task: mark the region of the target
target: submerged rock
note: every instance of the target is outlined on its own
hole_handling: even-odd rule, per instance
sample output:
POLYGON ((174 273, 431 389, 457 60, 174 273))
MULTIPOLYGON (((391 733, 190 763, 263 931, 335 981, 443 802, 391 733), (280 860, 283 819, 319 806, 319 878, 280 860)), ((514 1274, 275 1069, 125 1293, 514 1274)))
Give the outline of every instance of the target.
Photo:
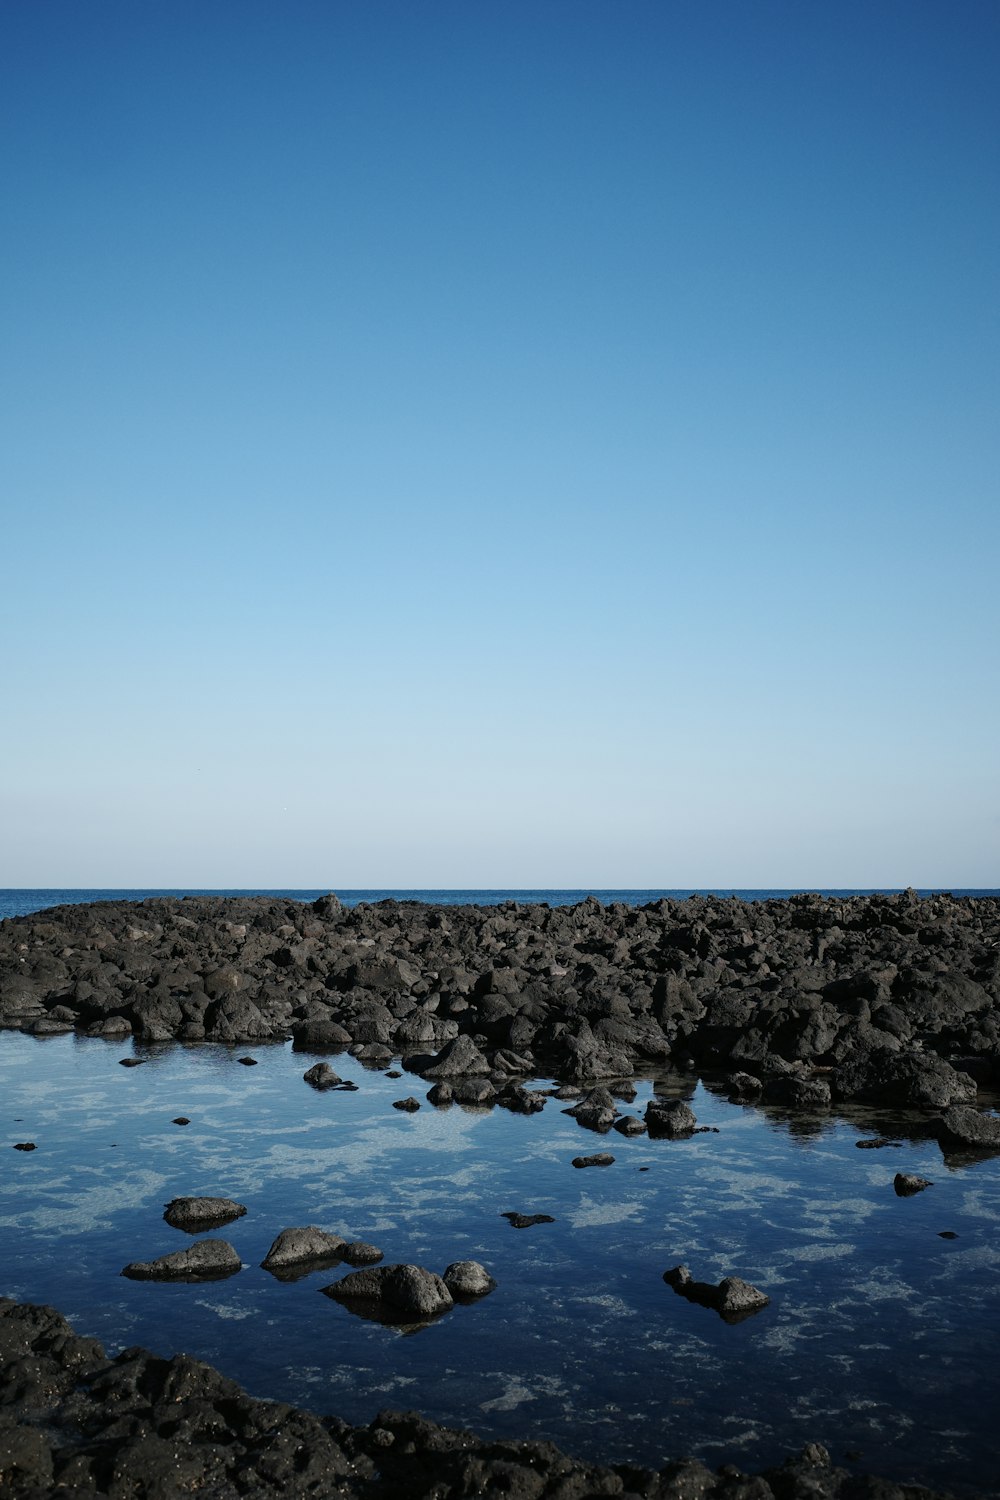
POLYGON ((149 1262, 132 1262, 124 1267, 121 1274, 131 1279, 146 1280, 179 1280, 186 1281, 219 1279, 230 1276, 241 1269, 241 1261, 235 1250, 227 1241, 208 1239, 195 1243, 186 1249, 170 1253, 149 1262))

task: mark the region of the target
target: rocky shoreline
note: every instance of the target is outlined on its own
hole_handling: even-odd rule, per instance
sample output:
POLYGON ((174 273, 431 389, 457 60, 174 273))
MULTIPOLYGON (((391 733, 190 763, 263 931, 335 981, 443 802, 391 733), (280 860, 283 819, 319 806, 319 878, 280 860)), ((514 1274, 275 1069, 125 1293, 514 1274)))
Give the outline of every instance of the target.
POLYGON ((112 1500, 170 1500, 190 1492, 221 1500, 247 1496, 346 1497, 354 1500, 461 1500, 489 1493, 516 1500, 580 1500, 600 1496, 654 1500, 935 1500, 937 1493, 918 1486, 896 1484, 833 1466, 825 1449, 814 1443, 779 1466, 751 1476, 728 1464, 714 1473, 696 1460, 678 1460, 657 1471, 626 1465, 601 1466, 578 1463, 549 1443, 479 1439, 469 1432, 442 1427, 412 1412, 383 1410, 366 1426, 352 1426, 334 1417, 318 1417, 285 1404, 256 1399, 208 1365, 181 1354, 167 1360, 133 1347, 109 1361, 97 1340, 77 1336, 55 1309, 0 1300, 0 1490, 18 1500, 45 1500, 56 1492, 112 1500))
MULTIPOLYGON (((524 1086, 533 1076, 552 1076, 580 1126, 601 1133, 684 1135, 697 1127, 683 1100, 655 1098, 641 1120, 618 1109, 636 1075, 679 1069, 712 1071, 732 1099, 767 1105, 805 1120, 855 1102, 919 1114, 917 1128, 960 1156, 1000 1150, 1000 1121, 978 1094, 1000 1084, 1000 900, 904 894, 892 897, 794 898, 756 903, 698 897, 635 908, 588 899, 576 906, 439 907, 390 901, 347 909, 332 895, 308 905, 275 898, 168 898, 64 907, 0 922, 0 1026, 39 1037, 73 1033, 130 1046, 123 1062, 135 1066, 158 1044, 292 1044, 306 1055, 348 1053, 370 1068, 400 1067, 426 1081, 430 1104, 464 1103, 534 1114, 549 1095, 524 1086)), ((41 1497, 59 1488, 97 1496, 171 1496, 193 1490, 219 1497, 255 1494, 460 1497, 488 1492, 566 1500, 593 1495, 780 1500, 928 1497, 932 1492, 836 1469, 818 1444, 756 1476, 682 1460, 659 1471, 578 1464, 547 1443, 482 1440, 408 1413, 382 1412, 365 1428, 252 1398, 218 1372, 182 1354, 167 1360, 135 1348, 108 1362, 96 1341, 77 1337, 54 1310, 0 1301, 0 1487, 13 1495, 41 1497)), ((675 1291, 737 1318, 754 1288, 733 1282, 744 1302, 728 1310, 729 1285, 696 1282, 683 1265, 667 1275, 675 1291)), ((314 1089, 352 1087, 321 1061, 303 1072, 314 1089)), ((601 1166, 614 1158, 604 1153, 575 1158, 573 1166, 601 1166)), ((901 1178, 896 1193, 920 1192, 927 1179, 901 1178)), ((421 1108, 411 1095, 396 1107, 421 1108)))
POLYGON ((0 1028, 17 1028, 41 1037, 70 1031, 114 1041, 252 1043, 288 1040, 309 1053, 346 1051, 375 1067, 394 1061, 435 1082, 479 1079, 480 1104, 488 1104, 517 1079, 542 1072, 573 1084, 632 1076, 638 1069, 667 1065, 732 1070, 742 1097, 815 1110, 847 1099, 924 1110, 949 1119, 941 1128, 955 1147, 1000 1144, 975 1106, 978 1085, 1000 1082, 1000 901, 994 898, 919 897, 907 893, 842 899, 805 896, 755 903, 709 897, 663 900, 638 908, 588 899, 575 906, 444 907, 388 901, 346 909, 333 895, 308 905, 274 898, 183 898, 68 906, 0 922, 0 1028))

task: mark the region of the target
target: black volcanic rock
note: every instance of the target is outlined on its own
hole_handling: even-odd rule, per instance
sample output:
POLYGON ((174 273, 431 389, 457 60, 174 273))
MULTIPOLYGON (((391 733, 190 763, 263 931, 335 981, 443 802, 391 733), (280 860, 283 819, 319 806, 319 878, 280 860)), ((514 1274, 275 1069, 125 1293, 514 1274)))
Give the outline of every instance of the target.
POLYGON ((196 1233, 206 1228, 219 1226, 245 1215, 247 1211, 245 1206, 231 1199, 222 1197, 181 1197, 171 1201, 166 1207, 162 1218, 170 1225, 190 1233, 196 1233))
POLYGON ((731 1276, 723 1278, 718 1285, 694 1280, 686 1266, 680 1265, 664 1273, 664 1281, 686 1299, 715 1310, 726 1322, 739 1322, 763 1309, 771 1301, 768 1296, 740 1278, 731 1276))
POLYGON ((166 1254, 151 1262, 133 1262, 126 1265, 121 1274, 131 1279, 144 1280, 189 1281, 222 1279, 241 1270, 241 1261, 235 1249, 226 1241, 207 1239, 195 1243, 186 1249, 166 1254))
POLYGON ((695 1130, 697 1122, 696 1117, 690 1108, 683 1100, 653 1100, 647 1105, 644 1118, 650 1136, 654 1138, 677 1138, 691 1135, 695 1130))
POLYGON ((752 1078, 770 1087, 796 1065, 823 1068, 835 1102, 855 1100, 935 1112, 975 1102, 976 1084, 1000 1077, 1000 900, 904 894, 890 896, 818 897, 751 902, 703 896, 655 901, 638 908, 588 899, 568 908, 516 903, 438 907, 408 901, 344 907, 331 896, 311 905, 273 897, 168 897, 66 906, 0 922, 0 1026, 47 1034, 73 1027, 83 1035, 235 1043, 293 1038, 298 1049, 351 1050, 367 1065, 401 1056, 430 1081, 485 1078, 509 1108, 524 1107, 503 1086, 510 1077, 553 1076, 588 1087, 616 1083, 649 1066, 684 1061, 730 1073, 736 1097, 753 1098, 752 1078))
POLYGON ((110 1362, 97 1340, 78 1336, 54 1309, 0 1301, 0 1368, 19 1371, 17 1381, 6 1393, 0 1435, 0 1471, 10 1500, 40 1500, 55 1493, 78 1493, 100 1500, 192 1494, 223 1497, 250 1495, 268 1500, 313 1500, 330 1495, 345 1500, 385 1500, 390 1495, 425 1500, 444 1495, 456 1500, 501 1493, 519 1500, 620 1495, 681 1500, 948 1500, 919 1486, 896 1484, 834 1467, 827 1450, 814 1442, 756 1478, 729 1465, 717 1473, 691 1458, 668 1462, 658 1473, 626 1464, 611 1466, 575 1461, 550 1443, 489 1438, 441 1426, 415 1413, 383 1409, 364 1427, 252 1397, 212 1367, 183 1354, 168 1359, 131 1347, 110 1362))

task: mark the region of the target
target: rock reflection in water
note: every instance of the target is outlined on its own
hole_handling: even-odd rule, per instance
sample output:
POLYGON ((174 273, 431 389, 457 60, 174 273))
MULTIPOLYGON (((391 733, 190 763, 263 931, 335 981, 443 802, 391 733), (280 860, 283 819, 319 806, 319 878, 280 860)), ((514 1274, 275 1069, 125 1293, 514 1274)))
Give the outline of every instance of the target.
POLYGON ((258 1067, 246 1069, 228 1047, 156 1046, 145 1069, 119 1069, 115 1045, 68 1036, 40 1039, 0 1034, 0 1099, 10 1142, 36 1141, 35 1153, 6 1152, 0 1183, 0 1237, 6 1294, 55 1305, 114 1350, 133 1344, 203 1357, 260 1393, 367 1422, 393 1389, 434 1418, 494 1434, 551 1438, 571 1453, 657 1464, 685 1452, 754 1469, 816 1439, 843 1461, 850 1449, 864 1468, 943 1487, 991 1488, 995 1454, 992 1412, 1000 1407, 995 1351, 1000 1333, 999 1158, 942 1149, 923 1116, 858 1105, 807 1117, 781 1106, 728 1102, 725 1083, 662 1070, 636 1080, 633 1112, 640 1118, 653 1098, 683 1100, 712 1132, 658 1140, 614 1134, 614 1164, 601 1171, 572 1169, 591 1136, 550 1097, 535 1114, 461 1106, 395 1111, 398 1083, 340 1053, 335 1070, 357 1087, 316 1092, 301 1077, 311 1057, 282 1046, 254 1047, 258 1067), (317 1304, 318 1270, 340 1276, 342 1259, 269 1273, 259 1264, 285 1226, 313 1224, 348 1242, 374 1240, 390 1260, 440 1268, 465 1259, 484 1263, 498 1283, 491 1296, 434 1318, 402 1319, 390 1310, 317 1304), (225 1230, 244 1266, 206 1296, 191 1285, 123 1280, 121 1266, 164 1248, 163 1205, 176 1197, 225 1195, 248 1209, 225 1230), (731 1325, 664 1287, 663 1272, 682 1262, 711 1286, 735 1272, 772 1297, 765 1313, 731 1325), (931 1178, 934 1190, 898 1198, 891 1187, 897 1172, 931 1178), (500 1214, 522 1212, 551 1222, 514 1234, 500 1214), (317 1339, 317 1318, 326 1314, 336 1335, 317 1339), (470 1338, 490 1356, 470 1361, 470 1338))

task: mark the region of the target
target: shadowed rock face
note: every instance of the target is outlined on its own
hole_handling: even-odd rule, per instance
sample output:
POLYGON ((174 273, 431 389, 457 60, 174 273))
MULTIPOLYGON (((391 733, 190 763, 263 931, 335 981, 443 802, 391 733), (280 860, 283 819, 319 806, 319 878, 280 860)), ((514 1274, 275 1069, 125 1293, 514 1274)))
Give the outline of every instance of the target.
POLYGON ((203 1495, 380 1500, 397 1495, 412 1500, 467 1500, 489 1493, 532 1499, 627 1494, 666 1500, 923 1500, 947 1500, 927 1490, 849 1473, 833 1466, 826 1450, 816 1443, 759 1476, 743 1475, 731 1465, 717 1474, 693 1459, 670 1463, 657 1473, 627 1465, 608 1467, 575 1462, 550 1443, 482 1440, 468 1432, 441 1427, 411 1412, 381 1410, 367 1427, 353 1427, 333 1416, 320 1418, 284 1404, 255 1399, 208 1365, 180 1354, 167 1360, 133 1347, 109 1362, 97 1341, 77 1336, 55 1310, 0 1300, 0 1369, 19 1372, 5 1395, 4 1423, 0 1428, 0 1485, 11 1500, 75 1491, 93 1497, 203 1495))
POLYGON ((992 898, 918 897, 904 894, 843 899, 808 896, 754 903, 698 897, 635 908, 589 900, 568 908, 522 905, 444 907, 389 901, 347 909, 328 897, 311 905, 270 898, 171 898, 65 907, 0 923, 0 1025, 46 1034, 55 1027, 113 1039, 246 1042, 293 1037, 297 1046, 349 1050, 371 1063, 402 1055, 410 1069, 454 1090, 480 1081, 480 1102, 529 1109, 517 1092, 517 1074, 553 1073, 586 1085, 673 1059, 729 1071, 768 1090, 771 1102, 814 1108, 850 1098, 939 1111, 974 1101, 976 1085, 1000 1079, 1000 902, 992 898))

